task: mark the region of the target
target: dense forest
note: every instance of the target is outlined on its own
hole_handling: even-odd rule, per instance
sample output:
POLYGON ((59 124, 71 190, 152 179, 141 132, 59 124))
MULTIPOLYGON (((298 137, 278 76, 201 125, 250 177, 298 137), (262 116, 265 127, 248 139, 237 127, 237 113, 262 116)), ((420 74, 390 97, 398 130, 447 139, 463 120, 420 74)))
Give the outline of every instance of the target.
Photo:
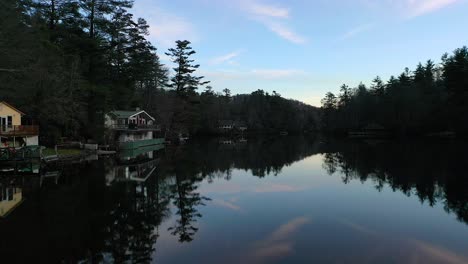
POLYGON ((200 66, 191 59, 194 52, 189 41, 177 41, 174 46, 165 53, 172 59, 173 69, 160 62, 156 47, 147 39, 149 26, 143 18, 136 18, 130 13, 133 0, 2 0, 0 6, 0 100, 5 100, 28 114, 27 120, 40 125, 42 140, 50 142, 60 137, 99 139, 103 133, 103 117, 106 112, 114 110, 128 110, 140 107, 156 117, 166 131, 190 133, 214 133, 220 120, 233 120, 245 122, 252 130, 271 131, 286 130, 299 131, 316 129, 317 109, 299 102, 285 99, 276 93, 270 94, 261 90, 245 95, 232 96, 228 88, 216 93, 203 76, 197 76, 196 71, 200 66))
POLYGON ((443 55, 441 63, 437 64, 430 60, 423 64, 419 63, 413 72, 407 68, 397 77, 392 76, 386 83, 380 77, 376 77, 369 88, 361 83, 358 87, 352 88, 347 85, 342 85, 338 96, 330 92, 322 99, 323 119, 323 128, 329 132, 344 133, 369 127, 385 129, 397 135, 424 135, 444 132, 455 133, 462 135, 468 135, 468 50, 466 46, 451 53, 443 55))

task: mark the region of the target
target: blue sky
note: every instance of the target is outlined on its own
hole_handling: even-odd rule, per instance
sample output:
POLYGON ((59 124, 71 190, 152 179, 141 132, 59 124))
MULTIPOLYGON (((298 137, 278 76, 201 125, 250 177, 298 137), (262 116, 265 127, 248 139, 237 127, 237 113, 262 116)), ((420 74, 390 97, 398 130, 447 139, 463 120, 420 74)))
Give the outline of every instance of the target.
POLYGON ((432 59, 439 63, 442 54, 468 44, 468 0, 292 0, 288 1, 272 0, 135 0, 134 15, 145 18, 151 26, 149 38, 157 48, 163 63, 169 64, 164 53, 178 39, 189 39, 197 52, 195 59, 201 66, 198 73, 205 76, 217 92, 227 87, 234 93, 248 93, 260 89, 271 92, 276 91, 285 97, 299 100, 314 105, 320 105, 320 100, 327 91, 337 92, 343 82, 354 87, 361 81, 367 84, 377 75, 385 79, 401 73, 406 66, 413 70, 417 62, 432 59))

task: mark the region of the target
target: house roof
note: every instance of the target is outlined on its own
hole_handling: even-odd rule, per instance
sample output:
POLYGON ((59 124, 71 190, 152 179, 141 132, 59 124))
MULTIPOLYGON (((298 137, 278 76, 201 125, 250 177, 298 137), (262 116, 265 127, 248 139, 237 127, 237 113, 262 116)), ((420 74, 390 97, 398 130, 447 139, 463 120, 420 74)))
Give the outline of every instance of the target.
POLYGON ((143 113, 147 115, 148 117, 154 121, 155 119, 145 111, 140 110, 136 111, 127 111, 118 110, 108 113, 116 118, 123 119, 127 119, 140 114, 143 113))
POLYGON ((10 108, 11 108, 16 111, 22 115, 25 115, 25 113, 24 113, 18 109, 4 101, 0 101, 0 104, 3 104, 9 107, 10 108))

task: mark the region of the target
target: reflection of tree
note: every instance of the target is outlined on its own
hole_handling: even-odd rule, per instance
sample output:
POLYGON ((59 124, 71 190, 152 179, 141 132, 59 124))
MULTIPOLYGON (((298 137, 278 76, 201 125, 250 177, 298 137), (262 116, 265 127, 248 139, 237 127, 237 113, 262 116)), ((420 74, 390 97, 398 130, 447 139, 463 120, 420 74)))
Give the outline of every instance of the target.
POLYGON ((197 206, 204 205, 203 200, 207 199, 196 192, 197 187, 194 181, 190 179, 181 179, 181 177, 175 176, 176 183, 172 186, 173 202, 177 209, 176 213, 179 217, 176 222, 175 226, 170 228, 171 234, 179 237, 179 242, 189 242, 193 240, 198 228, 193 225, 202 215, 197 211, 197 206))
POLYGON ((108 220, 109 225, 106 228, 108 235, 106 241, 107 250, 104 250, 104 254, 110 253, 114 262, 151 263, 156 241, 158 236, 156 232, 157 228, 161 223, 164 217, 168 215, 169 196, 165 188, 167 187, 155 177, 151 177, 145 183, 125 182, 115 183, 111 188, 113 208, 109 211, 108 220))
POLYGON ((282 137, 280 138, 253 138, 248 141, 232 146, 219 145, 217 140, 198 141, 193 144, 169 148, 165 150, 166 156, 162 158, 159 173, 160 177, 170 179, 174 182, 170 188, 173 204, 177 209, 176 213, 178 217, 174 226, 170 228, 172 234, 179 237, 179 242, 191 242, 199 229, 194 225, 201 216, 196 207, 203 205, 207 198, 200 195, 197 191, 197 184, 204 180, 210 183, 217 179, 231 180, 233 169, 250 170, 254 176, 263 177, 271 174, 276 175, 280 173, 282 168, 318 152, 318 146, 313 138, 309 139, 304 137, 282 137))
POLYGON ((263 177, 270 175, 277 175, 281 172, 282 168, 312 155, 318 153, 318 145, 314 138, 309 138, 297 136, 290 136, 292 137, 252 138, 247 142, 234 145, 226 146, 219 144, 217 140, 208 140, 199 142, 179 148, 170 149, 166 150, 166 157, 164 161, 163 170, 168 170, 167 174, 172 175, 177 166, 184 163, 184 173, 191 175, 199 175, 211 182, 216 178, 221 178, 229 180, 233 169, 250 170, 254 176, 263 177))
POLYGON ((194 240, 198 229, 196 222, 202 216, 198 211, 205 199, 197 188, 201 182, 218 179, 229 179, 230 173, 237 169, 252 171, 257 176, 273 175, 280 172, 283 167, 316 153, 326 153, 323 166, 331 173, 340 174, 346 184, 351 180, 372 181, 379 191, 388 186, 407 195, 416 195, 422 201, 431 205, 442 203, 447 211, 455 213, 461 221, 468 223, 468 179, 465 166, 468 157, 463 145, 431 144, 396 144, 328 143, 319 146, 315 140, 301 137, 284 137, 277 139, 251 139, 246 143, 225 149, 215 142, 208 141, 167 149, 154 175, 144 183, 130 182, 115 182, 111 185, 106 184, 105 164, 111 167, 115 164, 92 163, 73 166, 65 170, 58 183, 43 184, 40 189, 38 178, 14 178, 16 186, 21 187, 26 201, 5 219, 0 219, 0 233, 10 239, 0 247, 0 255, 14 254, 17 262, 31 263, 36 262, 77 262, 84 260, 91 263, 110 262, 151 262, 155 254, 159 225, 169 217, 171 204, 175 205, 176 223, 170 230, 182 243, 194 240), (23 248, 28 248, 28 254, 22 254, 23 248))
POLYGON ((460 221, 468 222, 468 194, 465 189, 468 184, 468 178, 464 176, 467 170, 463 167, 468 157, 462 145, 445 143, 420 144, 416 143, 410 144, 400 144, 393 142, 389 143, 373 144, 343 142, 339 143, 333 142, 327 145, 323 161, 323 166, 330 175, 339 170, 343 177, 343 182, 347 183, 351 180, 374 181, 376 189, 380 191, 387 185, 394 190, 398 190, 408 196, 416 195, 421 202, 433 206, 438 203, 443 203, 446 211, 455 213, 460 221))

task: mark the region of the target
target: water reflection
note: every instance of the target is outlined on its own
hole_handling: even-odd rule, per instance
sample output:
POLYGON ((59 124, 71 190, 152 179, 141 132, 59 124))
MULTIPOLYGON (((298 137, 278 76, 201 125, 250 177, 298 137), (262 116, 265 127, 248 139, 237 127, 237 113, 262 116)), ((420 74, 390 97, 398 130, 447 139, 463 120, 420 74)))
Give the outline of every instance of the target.
MULTIPOLYGON (((304 183, 293 186, 289 181, 294 181, 291 172, 285 173, 286 168, 296 163, 302 164, 306 158, 315 155, 322 159, 321 167, 334 178, 341 177, 342 183, 349 184, 356 181, 371 182, 379 192, 389 188, 410 197, 417 196, 421 202, 433 206, 442 203, 446 211, 455 213, 460 221, 468 223, 468 206, 467 179, 464 175, 463 164, 466 157, 461 144, 413 144, 345 142, 326 141, 301 137, 284 137, 227 143, 218 140, 200 141, 178 147, 172 147, 161 150, 151 149, 111 159, 104 159, 66 166, 59 171, 44 171, 39 175, 0 175, 0 234, 10 239, 0 242, 0 255, 20 263, 46 262, 89 263, 157 263, 160 256, 165 256, 168 248, 160 243, 170 243, 171 239, 188 247, 194 245, 206 251, 202 229, 219 225, 219 231, 228 233, 235 223, 256 238, 248 239, 246 234, 233 234, 229 241, 248 245, 248 249, 237 249, 243 254, 230 259, 238 263, 271 262, 295 254, 303 257, 290 261, 299 263, 307 256, 312 260, 321 258, 310 256, 322 250, 319 244, 336 243, 332 238, 350 241, 357 234, 365 235, 369 246, 384 239, 383 234, 370 226, 340 217, 320 221, 319 215, 332 215, 328 209, 315 204, 313 198, 295 195, 315 193, 320 200, 320 189, 311 192, 304 183), (222 190, 219 184, 235 181, 241 171, 245 176, 252 193, 241 193, 230 196, 214 195, 208 188, 222 190), (316 246, 317 251, 309 250, 297 241, 316 246), (255 218, 267 219, 258 225, 255 218), (261 181, 262 185, 253 185, 253 180, 261 181), (276 213, 270 217, 270 206, 276 213), (277 182, 278 178, 289 183, 277 182), (233 213, 239 214, 232 220, 233 213), (270 227, 268 231, 259 229, 270 227)), ((404 241, 409 256, 416 251, 430 259, 462 261, 466 258, 422 240, 413 239, 404 241)), ((336 251, 336 261, 354 248, 350 246, 349 250, 336 251)), ((226 253, 213 252, 220 259, 228 258, 226 253)), ((184 260, 195 262, 189 255, 184 260)), ((309 173, 298 167, 300 173, 309 173)), ((395 246, 389 253, 400 249, 395 246)))
POLYGON ((466 189, 468 185, 468 179, 465 165, 468 158, 465 145, 458 142, 414 142, 408 143, 386 142, 361 142, 330 142, 324 146, 325 153, 323 167, 331 176, 337 172, 341 175, 344 184, 353 180, 366 181, 372 181, 378 191, 382 191, 385 185, 391 186, 392 190, 401 192, 408 196, 416 195, 422 203, 428 203, 431 207, 441 202, 448 213, 454 212, 460 221, 468 223, 468 193, 466 189))
POLYGON ((0 183, 0 217, 6 217, 11 211, 22 203, 23 199, 22 193, 22 189, 10 184, 0 183))

